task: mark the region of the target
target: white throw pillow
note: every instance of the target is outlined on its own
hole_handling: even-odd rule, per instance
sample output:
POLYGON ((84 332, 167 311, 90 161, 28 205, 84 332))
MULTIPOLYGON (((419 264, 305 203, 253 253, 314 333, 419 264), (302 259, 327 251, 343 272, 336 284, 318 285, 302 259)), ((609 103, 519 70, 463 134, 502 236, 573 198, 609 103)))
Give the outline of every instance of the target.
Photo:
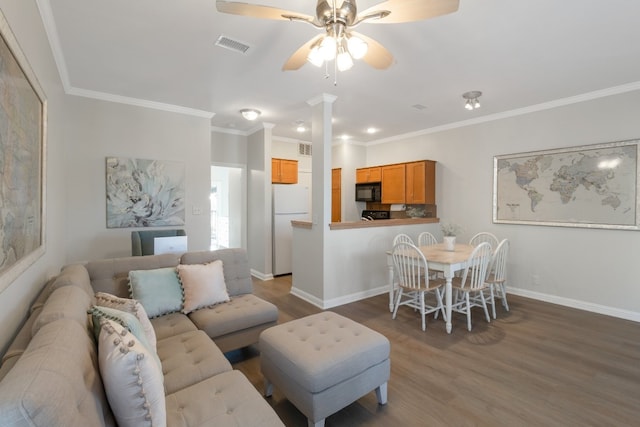
POLYGON ((116 322, 108 319, 102 319, 98 344, 99 366, 103 382, 109 403, 117 422, 120 427, 136 427, 143 426, 166 427, 166 411, 162 371, 147 348, 139 342, 135 336, 124 327, 116 322))
POLYGON ((130 313, 136 316, 143 328, 148 342, 155 352, 157 339, 152 325, 144 308, 140 302, 134 299, 123 298, 104 292, 97 292, 95 295, 96 301, 96 305, 106 307, 112 308, 130 313))
POLYGON ((181 264, 177 266, 178 275, 183 289, 184 297, 182 312, 186 314, 197 309, 213 305, 230 300, 225 283, 223 269, 223 264, 221 260, 217 260, 210 263, 204 264, 181 264))

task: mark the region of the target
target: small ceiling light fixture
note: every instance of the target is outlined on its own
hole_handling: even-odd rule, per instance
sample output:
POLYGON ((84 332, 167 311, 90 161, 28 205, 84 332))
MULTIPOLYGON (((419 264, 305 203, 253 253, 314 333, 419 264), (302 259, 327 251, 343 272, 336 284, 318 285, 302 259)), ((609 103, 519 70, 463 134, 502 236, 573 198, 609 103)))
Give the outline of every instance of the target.
POLYGON ((479 108, 480 108, 481 105, 478 98, 482 95, 482 91, 470 91, 462 94, 462 97, 466 100, 464 108, 468 110, 473 110, 479 108))
POLYGON ((253 121, 257 119, 261 114, 261 111, 254 109, 242 109, 239 111, 246 120, 253 121))
POLYGON ((307 131, 307 129, 303 121, 299 121, 295 123, 296 127, 296 131, 299 133, 303 133, 307 131))
POLYGON ((366 132, 369 134, 374 134, 378 132, 378 129, 373 127, 370 127, 366 129, 366 132))

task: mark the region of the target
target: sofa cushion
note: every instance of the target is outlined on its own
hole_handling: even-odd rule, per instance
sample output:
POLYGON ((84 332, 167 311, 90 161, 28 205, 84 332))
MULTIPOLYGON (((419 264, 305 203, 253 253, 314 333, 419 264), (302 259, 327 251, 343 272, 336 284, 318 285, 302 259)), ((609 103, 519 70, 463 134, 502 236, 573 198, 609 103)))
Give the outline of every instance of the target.
POLYGON ((276 306, 251 294, 247 294, 234 297, 227 303, 201 309, 191 312, 188 316, 198 328, 206 332, 208 336, 214 339, 220 336, 263 324, 277 321, 278 315, 278 311, 276 306))
POLYGON ((143 306, 136 299, 123 298, 107 293, 101 292, 97 292, 95 296, 96 305, 112 308, 130 313, 136 316, 143 328, 146 336, 146 338, 152 348, 155 349, 157 340, 153 327, 143 306))
POLYGON ((18 333, 4 354, 0 362, 0 367, 5 368, 4 364, 8 359, 20 356, 25 350, 31 341, 32 335, 32 328, 35 321, 39 316, 42 310, 42 307, 40 307, 31 312, 31 313, 18 333))
POLYGON ((136 427, 141 426, 164 427, 166 423, 166 411, 164 398, 163 377, 161 369, 145 346, 141 344, 133 334, 129 333, 127 329, 116 322, 102 318, 100 335, 98 342, 99 366, 109 403, 119 427, 136 427))
POLYGON ((153 327, 158 341, 187 332, 193 331, 197 331, 198 329, 194 323, 184 314, 179 312, 178 312, 150 319, 150 321, 153 327))
POLYGON ((88 323, 87 318, 87 311, 91 306, 93 299, 82 289, 72 286, 64 286, 53 291, 42 308, 40 314, 34 322, 31 330, 32 336, 36 335, 42 326, 63 318, 72 319, 82 326, 87 327, 88 323))
POLYGON ((203 331, 192 331, 158 341, 158 355, 162 363, 164 379, 165 394, 169 394, 192 385, 207 378, 232 369, 231 365, 220 350, 203 331))
POLYGON ((183 292, 177 274, 175 267, 164 268, 148 270, 133 270, 129 272, 129 276, 130 296, 140 302, 146 310, 148 316, 151 318, 179 311, 181 310, 183 303, 183 292))
POLYGON ((91 261, 86 264, 86 268, 89 273, 91 284, 95 292, 105 292, 122 297, 129 297, 129 284, 128 273, 132 270, 138 270, 153 269, 178 266, 179 260, 179 256, 175 254, 162 254, 149 256, 116 258, 91 261))
POLYGON ((60 273, 55 278, 51 284, 43 289, 43 296, 45 301, 56 289, 67 286, 72 286, 80 288, 91 297, 95 294, 91 284, 88 272, 84 266, 80 264, 74 264, 63 267, 60 273))
POLYGON ((224 274, 227 291, 231 297, 243 294, 248 294, 253 292, 253 287, 247 254, 244 249, 236 248, 229 248, 227 249, 221 249, 213 251, 206 251, 188 252, 182 255, 180 259, 180 264, 204 264, 212 262, 216 260, 222 260, 224 267, 224 274))
POLYGON ((212 377, 172 394, 166 395, 167 421, 167 427, 202 427, 219 426, 223 427, 240 426, 283 427, 284 425, 274 411, 244 375, 238 371, 234 370, 212 377))
POLYGON ((99 374, 95 342, 87 329, 72 319, 63 318, 42 326, 22 355, 0 383, 0 423, 4 425, 19 426, 66 427, 111 426, 115 425, 104 391, 103 385, 99 374))
POLYGON ((182 312, 186 314, 197 309, 229 301, 229 297, 226 287, 223 270, 223 263, 220 259, 207 264, 193 264, 189 265, 183 264, 177 266, 178 276, 184 292, 184 301, 182 312))

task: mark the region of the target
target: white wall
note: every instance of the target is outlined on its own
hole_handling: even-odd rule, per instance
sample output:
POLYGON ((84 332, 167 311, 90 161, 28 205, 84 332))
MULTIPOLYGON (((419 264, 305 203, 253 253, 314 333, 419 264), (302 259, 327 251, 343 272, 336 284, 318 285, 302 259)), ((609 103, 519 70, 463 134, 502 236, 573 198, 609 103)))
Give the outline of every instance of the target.
POLYGON ((65 129, 65 163, 67 191, 66 201, 67 215, 67 262, 119 257, 131 255, 131 228, 110 229, 106 227, 105 173, 105 158, 111 156, 176 161, 184 162, 186 172, 185 219, 189 250, 208 250, 210 243, 210 153, 211 147, 209 119, 78 97, 70 97, 68 110, 69 122, 65 129), (194 209, 200 209, 201 214, 194 215, 194 209))
POLYGON ((509 238, 512 242, 509 266, 509 285, 517 293, 541 299, 640 321, 640 289, 637 283, 640 276, 640 263, 636 260, 640 249, 640 232, 609 230, 497 224, 492 223, 493 156, 497 155, 640 138, 640 91, 636 91, 486 123, 374 145, 368 149, 367 160, 368 164, 381 164, 420 159, 437 160, 437 198, 438 214, 441 220, 461 223, 467 231, 461 237, 464 241, 477 231, 490 231, 502 238, 509 238))
POLYGON ((57 72, 38 10, 34 0, 0 0, 0 7, 43 90, 47 99, 48 107, 46 167, 46 220, 45 253, 4 290, 0 290, 0 355, 4 353, 19 326, 26 316, 28 308, 48 277, 56 273, 64 262, 65 217, 66 211, 65 201, 64 164, 64 143, 63 130, 67 125, 65 114, 65 104, 66 100, 61 82, 57 72))
POLYGON ((271 126, 251 134, 248 138, 247 160, 248 178, 247 224, 248 248, 248 256, 251 269, 253 274, 260 278, 265 279, 272 277, 272 228, 271 159, 270 155, 272 142, 271 133, 271 126))
POLYGON ((332 146, 332 168, 342 168, 341 186, 342 202, 342 222, 358 221, 361 217, 362 210, 366 208, 366 202, 355 202, 355 169, 367 166, 366 157, 366 148, 364 145, 347 142, 332 146))

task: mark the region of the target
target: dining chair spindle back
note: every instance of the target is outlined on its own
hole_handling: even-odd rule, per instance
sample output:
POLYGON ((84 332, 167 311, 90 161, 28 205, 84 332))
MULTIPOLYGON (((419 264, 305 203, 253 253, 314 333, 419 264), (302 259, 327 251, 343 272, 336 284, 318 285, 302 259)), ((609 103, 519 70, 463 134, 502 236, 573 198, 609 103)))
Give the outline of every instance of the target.
POLYGON ((399 281, 399 286, 393 311, 392 318, 396 319, 399 306, 404 305, 411 307, 421 313, 422 331, 426 330, 426 314, 435 313, 434 318, 438 318, 438 312, 446 319, 443 301, 445 280, 441 279, 430 279, 428 273, 428 265, 423 253, 413 244, 401 242, 393 246, 392 255, 395 270, 399 281), (433 293, 436 302, 431 302, 426 298, 433 293))

